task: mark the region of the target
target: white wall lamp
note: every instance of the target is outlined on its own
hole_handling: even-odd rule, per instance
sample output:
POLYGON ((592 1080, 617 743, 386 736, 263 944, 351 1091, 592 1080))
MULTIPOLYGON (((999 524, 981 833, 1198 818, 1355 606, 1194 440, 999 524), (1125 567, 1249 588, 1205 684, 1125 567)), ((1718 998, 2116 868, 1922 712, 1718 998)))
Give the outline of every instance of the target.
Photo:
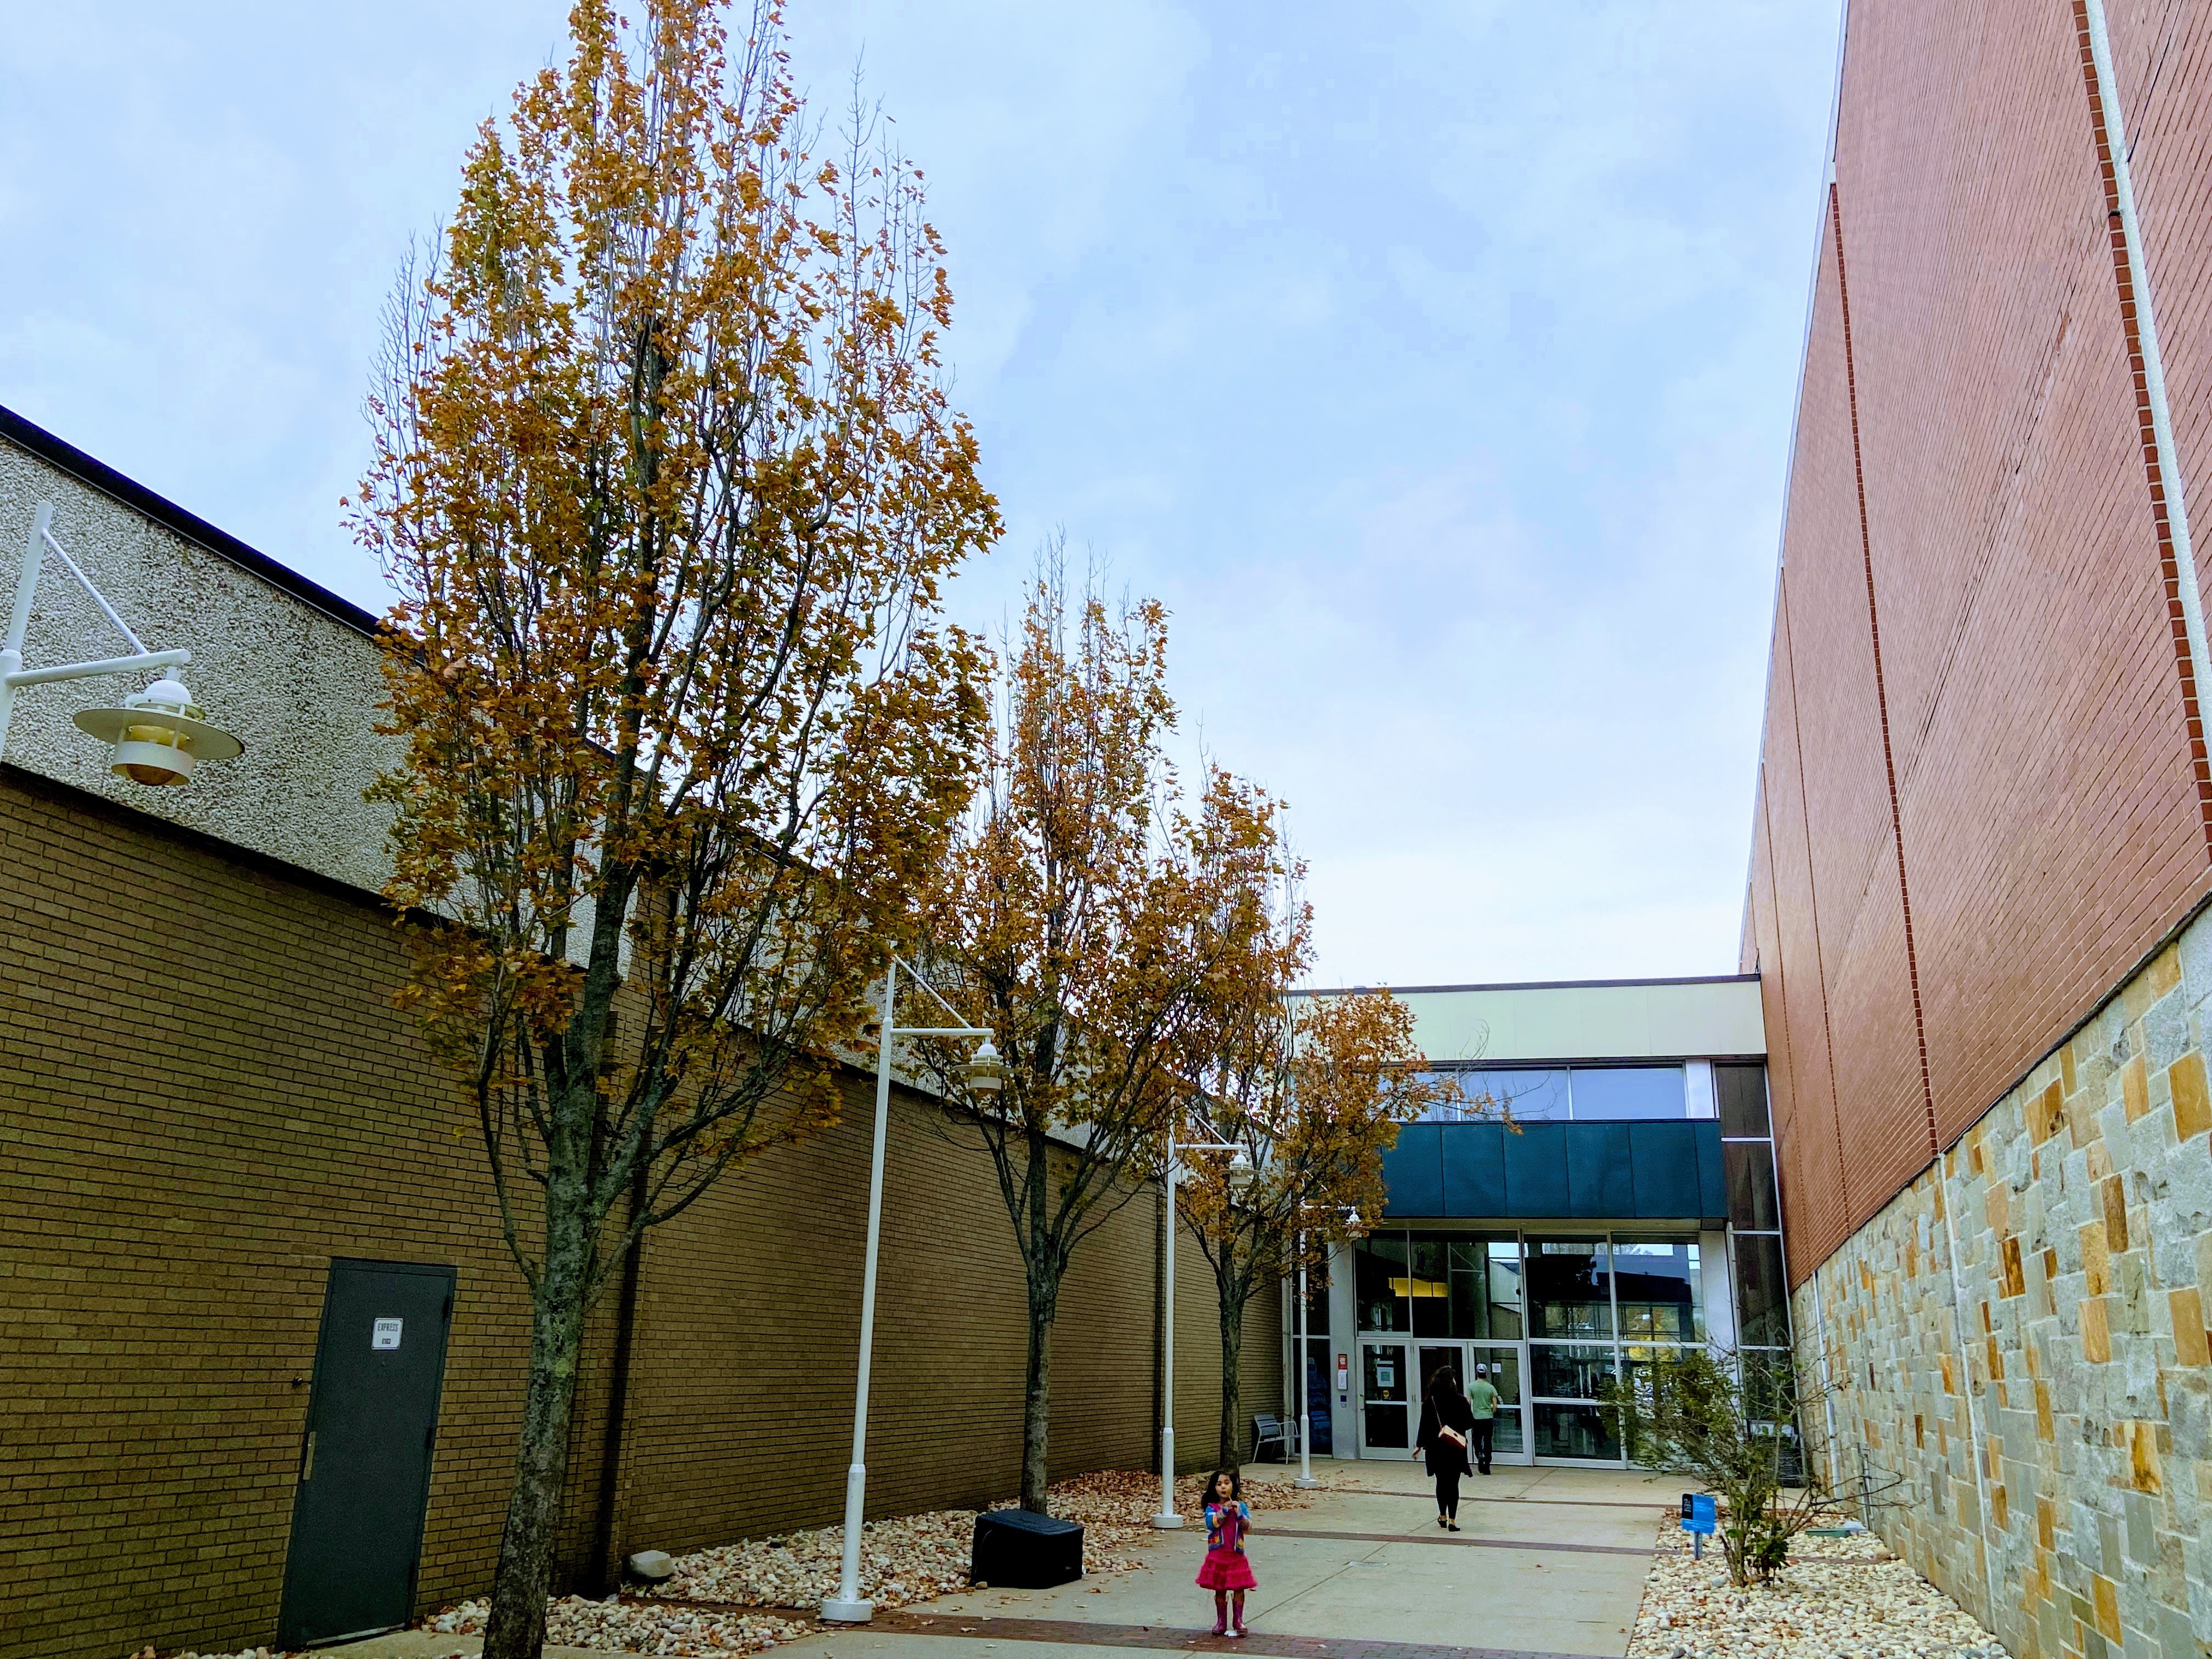
POLYGON ((156 787, 186 783, 199 761, 233 758, 244 751, 238 738, 209 722, 185 686, 167 671, 190 664, 189 650, 149 651, 51 532, 53 503, 39 503, 15 590, 13 607, 4 646, 0 646, 0 750, 3 750, 16 693, 26 686, 161 669, 161 675, 143 690, 124 698, 122 707, 83 710, 73 717, 76 726, 112 748, 110 770, 129 781, 156 787), (24 669, 22 653, 45 552, 50 548, 131 647, 134 654, 32 670, 24 669))

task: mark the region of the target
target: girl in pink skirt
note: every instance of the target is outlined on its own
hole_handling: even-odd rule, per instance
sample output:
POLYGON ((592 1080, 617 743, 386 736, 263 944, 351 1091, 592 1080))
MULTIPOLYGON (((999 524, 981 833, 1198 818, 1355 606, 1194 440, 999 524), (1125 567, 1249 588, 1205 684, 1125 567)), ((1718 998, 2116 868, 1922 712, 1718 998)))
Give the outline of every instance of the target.
POLYGON ((1198 1586, 1213 1590, 1217 1613, 1213 1635, 1231 1633, 1231 1594, 1234 1596, 1233 1635, 1241 1638, 1248 1634, 1244 1621, 1245 1592, 1257 1584, 1246 1556, 1244 1540, 1249 1530, 1249 1507, 1241 1498, 1241 1479, 1235 1470, 1216 1470, 1205 1490, 1204 1515, 1207 1528, 1207 1550, 1196 1581, 1198 1586))

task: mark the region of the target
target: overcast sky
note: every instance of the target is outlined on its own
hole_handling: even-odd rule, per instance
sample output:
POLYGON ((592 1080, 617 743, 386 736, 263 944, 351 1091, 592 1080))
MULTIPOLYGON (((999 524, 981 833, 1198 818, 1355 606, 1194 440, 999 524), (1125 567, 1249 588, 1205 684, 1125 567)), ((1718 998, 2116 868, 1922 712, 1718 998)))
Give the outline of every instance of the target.
MULTIPOLYGON (((1831 0, 1341 5, 1260 0, 791 0, 800 78, 834 103, 856 58, 928 178, 959 305, 950 353, 1010 534, 955 592, 968 620, 994 624, 1054 526, 1129 588, 1167 603, 1187 738, 1288 798, 1320 924, 1319 983, 1414 983, 1733 972, 1744 880, 1778 514, 1821 185, 1838 9, 1831 0)), ((565 8, 540 0, 234 4, 81 0, 12 14, 0 45, 0 401, 315 579, 376 610, 381 580, 338 524, 367 449, 359 407, 381 301, 407 240, 448 215, 471 129, 560 46, 565 8)))

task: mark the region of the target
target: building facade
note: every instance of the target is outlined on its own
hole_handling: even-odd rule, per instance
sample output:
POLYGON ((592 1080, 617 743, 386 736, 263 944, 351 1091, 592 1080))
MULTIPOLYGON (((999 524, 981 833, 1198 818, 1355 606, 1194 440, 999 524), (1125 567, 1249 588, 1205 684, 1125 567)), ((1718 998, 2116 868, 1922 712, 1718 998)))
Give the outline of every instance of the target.
POLYGON ((1835 1390, 1838 1454, 1888 1490, 1874 1524, 2021 1655, 2048 1659, 2201 1659, 2212 1650, 2211 1493, 2212 1113, 2206 1105, 2203 1006, 2212 990, 2212 792, 2201 700, 2211 675, 2200 597, 2212 548, 2212 17, 2203 7, 2094 0, 1990 0, 1943 6, 1848 0, 1783 531, 1741 966, 1761 975, 1793 1301, 1806 1364, 1835 1390))
POLYGON ((1369 1459, 1409 1456, 1425 1381, 1443 1366, 1468 1380, 1480 1366, 1503 1397, 1494 1441, 1501 1462, 1626 1465, 1618 1423, 1598 1402, 1604 1381, 1692 1345, 1783 1353, 1790 1341, 1759 991, 1756 978, 1403 988, 1425 1055, 1458 1080, 1463 1100, 1403 1128, 1384 1165, 1389 1202, 1377 1226, 1332 1261, 1328 1289, 1309 1296, 1305 1366, 1308 1418, 1316 1449, 1369 1459))
MULTIPOLYGON (((399 1619, 485 1590, 496 1558, 528 1351, 527 1297, 501 1240, 472 1117, 392 997, 407 967, 383 901, 382 826, 360 793, 388 757, 370 727, 381 688, 372 618, 40 429, 0 410, 0 537, 18 549, 39 501, 54 502, 56 532, 155 647, 189 647, 192 690, 249 751, 180 789, 141 790, 113 779, 69 715, 118 691, 102 681, 42 687, 19 702, 0 773, 0 1470, 3 1659, 112 1659, 117 1653, 265 1645, 319 1610, 301 1577, 334 1443, 310 1444, 347 1359, 326 1339, 364 1279, 392 1297, 394 1361, 424 1360, 408 1441, 431 1445, 398 1513, 347 1536, 398 1584, 399 1619)), ((630 1550, 693 1548, 838 1519, 849 1451, 873 1078, 848 1078, 843 1120, 816 1141, 767 1153, 647 1238, 634 1295, 609 1294, 596 1311, 580 1379, 559 1577, 593 1594, 630 1550)), ((948 1135, 926 1096, 895 1091, 869 1443, 871 1514, 989 1504, 1017 1492, 1026 1322, 1019 1260, 984 1155, 948 1135)), ((1162 1209, 1157 1190, 1137 1196, 1078 1255, 1060 1303, 1052 1472, 1151 1467, 1159 1439, 1162 1209)), ((1219 1405, 1218 1311, 1196 1250, 1178 1259, 1175 1421, 1194 1462, 1212 1455, 1219 1405)), ((33 665, 114 654, 90 601, 50 571, 29 642, 33 665)), ((1256 1304, 1244 1357, 1248 1398, 1279 1396, 1278 1309, 1256 1304)))

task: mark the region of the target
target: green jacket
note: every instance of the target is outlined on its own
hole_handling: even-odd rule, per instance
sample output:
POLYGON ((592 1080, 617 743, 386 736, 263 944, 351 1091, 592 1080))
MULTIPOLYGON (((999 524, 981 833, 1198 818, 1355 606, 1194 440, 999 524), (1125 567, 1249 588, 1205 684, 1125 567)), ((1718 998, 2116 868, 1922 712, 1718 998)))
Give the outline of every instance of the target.
POLYGON ((1492 1419, 1495 1415, 1501 1399, 1498 1392, 1486 1379, 1477 1377, 1468 1389, 1468 1396, 1474 1416, 1479 1419, 1492 1419))

